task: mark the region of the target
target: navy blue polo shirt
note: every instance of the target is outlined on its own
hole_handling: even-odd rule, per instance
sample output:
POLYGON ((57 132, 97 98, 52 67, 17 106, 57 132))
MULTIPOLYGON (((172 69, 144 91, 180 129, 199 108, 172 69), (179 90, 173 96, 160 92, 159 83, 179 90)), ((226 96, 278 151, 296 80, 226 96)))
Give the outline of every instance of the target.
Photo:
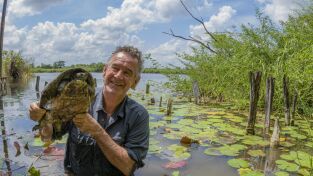
MULTIPOLYGON (((126 96, 111 117, 108 117, 103 107, 103 98, 102 89, 96 90, 96 97, 89 110, 90 115, 97 120, 99 124, 103 127, 116 143, 126 149, 129 155, 135 162, 135 169, 143 166, 144 164, 142 160, 145 158, 148 150, 149 142, 149 115, 146 109, 135 101, 126 96)), ((63 134, 68 131, 69 135, 66 146, 66 150, 64 162, 64 166, 65 170, 69 171, 76 175, 89 176, 95 175, 102 176, 119 176, 124 174, 110 163, 102 152, 97 143, 89 134, 81 133, 71 120, 64 129, 63 134)))

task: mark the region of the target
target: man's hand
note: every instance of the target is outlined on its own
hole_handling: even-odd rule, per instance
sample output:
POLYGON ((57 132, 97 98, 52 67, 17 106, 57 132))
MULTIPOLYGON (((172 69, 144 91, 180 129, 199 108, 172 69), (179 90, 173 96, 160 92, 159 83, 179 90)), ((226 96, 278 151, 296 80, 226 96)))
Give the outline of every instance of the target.
POLYGON ((29 110, 30 118, 35 121, 39 121, 44 115, 46 112, 46 110, 45 109, 41 109, 38 104, 39 103, 34 102, 30 104, 29 110))
POLYGON ((86 113, 82 114, 80 114, 76 115, 73 119, 73 121, 77 128, 79 128, 79 130, 85 133, 89 133, 92 137, 94 137, 104 132, 104 130, 100 125, 90 114, 86 113))

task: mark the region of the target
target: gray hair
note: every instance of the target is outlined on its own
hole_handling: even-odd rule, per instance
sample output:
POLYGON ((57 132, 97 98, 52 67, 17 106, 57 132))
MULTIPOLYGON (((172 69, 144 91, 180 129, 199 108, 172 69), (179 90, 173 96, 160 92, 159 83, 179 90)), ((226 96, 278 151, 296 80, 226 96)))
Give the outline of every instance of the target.
MULTIPOLYGON (((138 71, 137 76, 141 77, 140 76, 140 75, 143 69, 143 62, 142 53, 139 49, 132 46, 127 46, 128 45, 124 46, 119 46, 114 50, 116 51, 113 51, 112 55, 116 54, 120 52, 123 52, 130 55, 133 58, 137 59, 138 63, 138 71)), ((112 58, 109 58, 111 59, 107 62, 110 63, 112 58)))

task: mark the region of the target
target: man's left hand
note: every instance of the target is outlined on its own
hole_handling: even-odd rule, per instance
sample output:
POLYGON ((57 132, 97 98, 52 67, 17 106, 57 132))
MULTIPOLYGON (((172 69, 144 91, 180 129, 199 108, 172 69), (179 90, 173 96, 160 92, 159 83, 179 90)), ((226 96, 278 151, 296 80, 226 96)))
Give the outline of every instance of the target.
POLYGON ((82 114, 80 114, 76 115, 73 119, 73 121, 76 126, 81 132, 88 133, 92 136, 94 137, 99 134, 103 133, 104 130, 100 125, 90 114, 86 113, 82 114))

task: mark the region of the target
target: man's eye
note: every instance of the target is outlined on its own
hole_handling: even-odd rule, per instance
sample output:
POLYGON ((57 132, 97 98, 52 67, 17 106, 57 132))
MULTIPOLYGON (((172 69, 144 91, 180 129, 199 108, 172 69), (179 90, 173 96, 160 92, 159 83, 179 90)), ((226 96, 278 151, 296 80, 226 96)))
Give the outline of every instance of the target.
POLYGON ((124 74, 125 76, 130 77, 132 75, 131 72, 127 71, 125 71, 124 74))
POLYGON ((119 69, 116 67, 112 67, 110 68, 114 71, 117 71, 119 69))

